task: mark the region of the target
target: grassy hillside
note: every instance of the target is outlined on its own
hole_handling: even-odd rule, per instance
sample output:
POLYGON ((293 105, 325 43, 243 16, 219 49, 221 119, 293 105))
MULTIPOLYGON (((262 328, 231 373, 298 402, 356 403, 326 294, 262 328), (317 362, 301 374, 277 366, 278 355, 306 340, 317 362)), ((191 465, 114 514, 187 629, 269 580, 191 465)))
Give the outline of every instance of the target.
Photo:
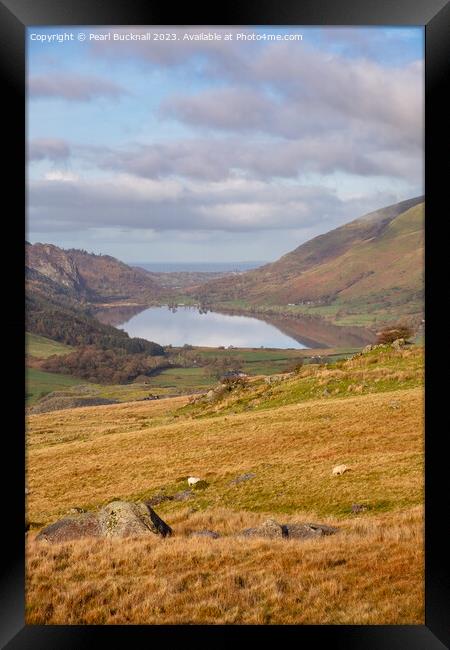
POLYGON ((343 324, 366 324, 377 318, 386 321, 401 317, 419 318, 423 310, 424 236, 424 204, 422 199, 417 198, 394 205, 361 218, 309 241, 275 262, 231 279, 224 278, 204 285, 197 292, 198 297, 205 302, 224 305, 242 301, 242 307, 295 306, 293 312, 317 314, 343 324))
POLYGON ((41 397, 51 392, 67 389, 80 384, 84 380, 63 374, 58 374, 47 372, 34 368, 26 368, 26 396, 25 403, 29 405, 33 403, 41 397))
MULTIPOLYGON (((73 348, 27 332, 27 346, 28 354, 35 358, 28 361, 35 367, 31 375, 33 379, 30 385, 30 393, 26 400, 27 405, 35 404, 40 395, 47 395, 50 390, 63 391, 66 398, 105 398, 123 402, 143 399, 151 394, 161 397, 173 396, 209 390, 220 376, 227 370, 237 368, 251 375, 270 375, 275 373, 288 371, 303 361, 307 364, 311 357, 321 356, 324 362, 332 362, 347 357, 358 350, 354 348, 282 350, 232 348, 234 349, 204 348, 197 347, 187 351, 182 348, 171 348, 168 362, 182 367, 164 368, 145 378, 124 384, 110 383, 99 384, 94 381, 87 382, 82 376, 74 378, 76 383, 61 383, 60 376, 64 380, 69 376, 41 370, 36 363, 36 358, 45 359, 55 354, 63 356, 71 352, 73 348)), ((68 408, 61 403, 60 408, 68 408)))
POLYGON ((63 355, 73 351, 73 347, 71 346, 54 341, 48 338, 27 332, 26 335, 26 354, 39 358, 47 358, 53 355, 63 355))
POLYGON ((247 386, 220 395, 213 403, 192 402, 188 397, 79 409, 29 416, 27 428, 27 515, 33 526, 28 535, 27 623, 236 623, 423 624, 423 351, 415 346, 398 353, 387 346, 330 367, 310 366, 284 380, 253 379, 247 386), (174 528, 174 538, 115 541, 90 540, 51 546, 33 541, 37 530, 74 507, 95 508, 116 498, 139 500, 160 493, 171 495, 187 487, 186 477, 192 475, 203 477, 209 486, 194 493, 189 502, 163 501, 155 510, 174 528), (244 528, 263 521, 269 516, 283 522, 313 521, 337 525, 339 533, 328 538, 305 541, 243 540, 233 535, 244 528), (188 538, 190 531, 205 527, 215 529, 224 536, 217 540, 188 538), (344 462, 352 469, 339 477, 332 476, 332 467, 344 462), (249 471, 256 476, 235 486, 232 480, 249 471), (367 505, 365 513, 351 514, 354 503, 367 505))

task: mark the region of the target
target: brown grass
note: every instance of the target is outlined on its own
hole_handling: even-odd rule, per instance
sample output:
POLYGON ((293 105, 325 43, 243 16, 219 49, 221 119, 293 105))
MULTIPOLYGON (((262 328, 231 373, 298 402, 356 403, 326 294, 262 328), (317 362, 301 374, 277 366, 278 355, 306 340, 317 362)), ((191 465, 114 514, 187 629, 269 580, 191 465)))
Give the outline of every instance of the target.
POLYGON ((170 523, 180 530, 176 537, 164 540, 150 538, 121 541, 90 540, 53 546, 29 540, 27 555, 27 624, 220 624, 423 624, 423 532, 421 507, 416 507, 402 513, 381 515, 374 519, 349 519, 339 523, 340 532, 334 536, 300 542, 293 540, 248 540, 226 537, 217 540, 189 538, 182 535, 192 529, 210 526, 212 520, 216 529, 226 532, 233 526, 236 530, 255 522, 256 515, 219 511, 190 515, 187 510, 170 523))
MULTIPOLYGON (((422 503, 423 442, 422 421, 422 388, 394 392, 301 403, 260 412, 195 420, 188 419, 152 426, 153 405, 122 405, 70 410, 30 417, 27 480, 31 493, 28 500, 28 517, 32 522, 49 523, 72 506, 95 507, 116 498, 145 498, 162 489, 174 491, 188 487, 182 478, 194 474, 206 479, 211 486, 197 497, 200 507, 225 506, 236 509, 282 512, 313 511, 319 514, 346 514, 353 502, 369 501, 375 511, 422 503), (238 488, 230 487, 230 480, 249 470, 258 476, 238 488), (332 467, 342 462, 353 467, 342 481, 331 476, 332 467), (63 442, 55 442, 56 433, 63 442), (81 440, 75 440, 76 430, 81 440)), ((173 506, 163 506, 163 513, 173 506)))
MULTIPOLYGON (((423 387, 405 387, 408 373, 416 373, 418 357, 408 353, 398 355, 399 389, 370 393, 345 392, 345 396, 307 399, 302 392, 298 403, 278 404, 264 410, 237 413, 223 412, 200 418, 185 410, 186 398, 76 409, 29 416, 27 431, 27 517, 32 523, 27 542, 27 624, 184 623, 423 624, 423 387), (173 539, 89 540, 54 546, 35 541, 36 530, 77 506, 94 509, 116 498, 139 500, 163 491, 167 494, 186 489, 189 474, 206 479, 209 487, 197 492, 190 502, 164 501, 155 509, 174 530, 173 539), (258 524, 270 516, 282 523, 307 521, 336 525, 340 533, 314 541, 238 539, 235 534, 244 528, 258 524), (187 537, 191 531, 207 527, 224 535, 216 540, 187 537), (231 480, 247 471, 255 474, 254 479, 232 486, 231 480), (333 478, 332 467, 345 462, 352 470, 333 478), (350 514, 353 503, 365 503, 370 509, 357 515, 350 514)), ((352 360, 356 388, 363 370, 372 366, 366 358, 352 360)), ((340 375, 340 370, 309 369, 318 380, 340 375)), ((291 397, 295 379, 282 383, 291 397)), ((380 367, 390 361, 380 355, 380 367)))

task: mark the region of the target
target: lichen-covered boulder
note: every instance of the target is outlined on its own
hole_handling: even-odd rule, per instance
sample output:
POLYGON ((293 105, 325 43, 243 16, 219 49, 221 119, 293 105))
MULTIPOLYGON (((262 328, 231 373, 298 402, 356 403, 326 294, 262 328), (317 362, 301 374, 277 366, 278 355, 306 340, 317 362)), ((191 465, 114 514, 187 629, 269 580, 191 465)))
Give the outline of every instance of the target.
POLYGON ((101 527, 96 513, 82 513, 65 517, 43 528, 36 537, 37 541, 60 542, 64 542, 89 537, 102 537, 101 527))
POLYGON ((144 535, 150 532, 164 536, 169 536, 172 532, 169 526, 163 522, 152 508, 143 503, 135 503, 123 501, 113 501, 100 510, 98 517, 102 531, 102 536, 109 537, 124 537, 144 535))
POLYGON ((112 538, 121 538, 151 534, 155 534, 164 537, 172 535, 172 530, 156 513, 152 508, 144 503, 136 503, 121 501, 113 501, 97 512, 86 512, 65 517, 46 527, 37 535, 36 540, 55 542, 62 542, 89 537, 112 538))
POLYGON ((245 529, 241 534, 242 536, 249 537, 263 537, 271 539, 282 538, 283 536, 283 528, 281 524, 272 519, 267 519, 262 525, 258 527, 245 529))

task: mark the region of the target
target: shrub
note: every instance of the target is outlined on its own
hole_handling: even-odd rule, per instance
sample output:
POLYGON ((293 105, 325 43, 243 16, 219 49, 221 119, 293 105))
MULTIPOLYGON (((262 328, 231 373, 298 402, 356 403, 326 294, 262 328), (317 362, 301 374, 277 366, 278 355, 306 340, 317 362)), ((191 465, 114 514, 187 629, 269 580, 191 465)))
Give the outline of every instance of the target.
POLYGON ((290 371, 296 373, 298 373, 302 371, 304 364, 304 363, 303 359, 299 359, 290 367, 290 371))
POLYGON ((248 380, 246 376, 227 376, 220 379, 220 383, 225 386, 230 390, 240 387, 244 387, 248 384, 248 380))
POLYGON ((410 338, 413 334, 412 330, 409 326, 403 325, 396 325, 398 326, 387 327, 377 333, 377 344, 388 344, 392 343, 396 340, 402 338, 406 340, 410 338))

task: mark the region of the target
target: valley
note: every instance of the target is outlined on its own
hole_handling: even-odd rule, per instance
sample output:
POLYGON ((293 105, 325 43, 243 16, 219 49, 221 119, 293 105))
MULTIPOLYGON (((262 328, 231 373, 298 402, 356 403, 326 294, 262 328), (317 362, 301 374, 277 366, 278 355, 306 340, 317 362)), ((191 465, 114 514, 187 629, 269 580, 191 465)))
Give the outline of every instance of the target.
POLYGON ((63 250, 53 245, 27 244, 27 327, 30 337, 36 337, 28 355, 29 374, 28 403, 33 404, 50 392, 49 387, 70 394, 55 397, 73 398, 79 389, 107 400, 110 394, 120 395, 119 399, 168 396, 206 389, 220 374, 237 368, 252 375, 287 370, 296 360, 319 356, 333 361, 333 355, 345 356, 375 341, 377 330, 400 320, 411 327, 417 340, 423 335, 423 199, 419 197, 377 211, 309 241, 276 262, 240 272, 215 271, 157 272, 127 265, 108 255, 96 255, 80 250, 63 250), (160 314, 146 325, 146 314, 160 314), (251 360, 258 353, 261 359, 255 367, 251 360), (307 356, 297 348, 309 348, 307 356))
POLYGON ((416 199, 379 211, 304 244, 277 262, 231 275, 200 273, 160 274, 128 266, 110 257, 38 244, 27 246, 26 410, 27 414, 27 597, 27 624, 422 624, 424 619, 423 568, 423 302, 422 287, 423 205, 416 199), (173 530, 171 537, 84 538, 58 543, 43 543, 38 536, 44 527, 73 513, 98 513, 107 503, 155 503, 158 514, 173 530), (309 526, 308 522, 320 522, 336 533, 319 539, 244 538, 239 530, 309 526), (187 477, 199 476, 201 489, 189 489, 187 477), (342 476, 333 476, 336 466, 346 467, 342 476))

